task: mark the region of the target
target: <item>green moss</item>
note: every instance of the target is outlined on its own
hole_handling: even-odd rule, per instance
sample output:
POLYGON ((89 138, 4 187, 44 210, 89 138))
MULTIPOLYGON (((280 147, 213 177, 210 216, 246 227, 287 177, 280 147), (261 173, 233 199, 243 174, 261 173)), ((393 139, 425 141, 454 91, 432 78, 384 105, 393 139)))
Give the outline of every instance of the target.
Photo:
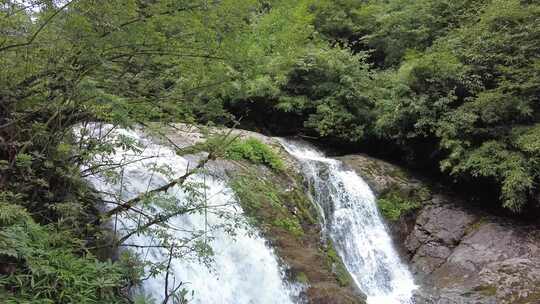
POLYGON ((389 175, 395 178, 404 180, 408 179, 408 175, 407 174, 404 170, 396 168, 396 169, 393 170, 389 172, 389 175))
POLYGON ((489 285, 485 285, 475 288, 475 290, 486 296, 495 296, 497 292, 497 288, 495 286, 489 285))
POLYGON ((520 298, 516 300, 514 300, 513 304, 525 304, 536 303, 540 303, 540 292, 535 291, 522 298, 520 298))
POLYGON ((331 268, 334 275, 340 286, 346 286, 351 285, 352 279, 336 250, 335 250, 332 242, 328 240, 326 248, 326 255, 327 261, 329 268, 331 268))
POLYGON ((249 215, 253 215, 262 207, 267 204, 273 207, 280 207, 281 203, 279 199, 278 191, 273 184, 264 179, 257 178, 256 176, 250 174, 236 177, 232 180, 230 185, 240 202, 245 212, 249 215))
POLYGON ((307 276, 304 272, 298 272, 295 277, 295 281, 304 284, 309 284, 309 280, 307 276))
POLYGON ((231 186, 249 218, 255 219, 258 227, 263 227, 269 238, 278 240, 278 244, 285 244, 298 243, 284 248, 277 245, 278 253, 294 261, 305 251, 321 264, 307 264, 302 267, 318 267, 325 278, 317 278, 321 274, 316 274, 312 277, 303 272, 293 272, 291 279, 297 282, 308 284, 312 278, 313 282, 325 281, 329 277, 336 279, 334 284, 344 287, 352 285, 352 279, 331 242, 324 245, 318 244, 319 231, 309 227, 316 227, 318 214, 302 186, 302 177, 291 172, 285 172, 279 175, 274 172, 265 172, 265 174, 249 169, 232 178, 231 186), (321 246, 316 249, 303 247, 304 242, 314 242, 321 246))
POLYGON ((425 201, 431 198, 432 196, 431 190, 428 187, 422 186, 417 189, 415 189, 414 197, 420 201, 425 201))
POLYGON ((226 148, 225 155, 226 158, 236 160, 247 160, 257 164, 262 164, 280 172, 284 169, 284 165, 278 154, 269 146, 255 138, 249 138, 242 140, 237 140, 232 143, 226 148))
POLYGON ((391 221, 397 221, 402 215, 407 213, 420 207, 421 205, 417 200, 409 198, 402 194, 396 191, 391 191, 381 196, 377 201, 378 206, 381 213, 385 218, 391 221))
POLYGON ((319 215, 317 212, 313 212, 313 208, 312 203, 306 195, 303 189, 295 188, 289 191, 283 191, 282 196, 283 201, 287 202, 293 205, 296 209, 296 215, 303 221, 310 224, 315 224, 319 223, 318 219, 313 214, 319 215))
POLYGON ((274 226, 283 228, 293 234, 293 235, 298 237, 303 235, 303 230, 297 218, 292 216, 290 217, 277 218, 272 222, 274 226))
POLYGON ((231 181, 231 186, 244 210, 249 217, 255 219, 259 225, 269 225, 273 227, 280 228, 286 231, 295 237, 301 237, 304 233, 301 223, 307 219, 314 220, 311 216, 308 208, 306 204, 307 199, 304 199, 296 190, 288 191, 284 189, 272 179, 258 176, 256 172, 251 171, 236 177, 231 181), (298 210, 301 212, 294 212, 298 210))
POLYGON ((475 222, 466 229, 465 232, 467 234, 471 233, 477 230, 483 225, 487 222, 486 218, 482 217, 477 221, 475 222))

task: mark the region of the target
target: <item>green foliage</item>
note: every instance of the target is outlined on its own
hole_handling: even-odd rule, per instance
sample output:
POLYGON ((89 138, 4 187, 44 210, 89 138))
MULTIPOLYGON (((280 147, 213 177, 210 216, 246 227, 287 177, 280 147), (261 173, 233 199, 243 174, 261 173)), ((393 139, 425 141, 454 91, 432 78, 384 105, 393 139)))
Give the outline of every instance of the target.
POLYGON ((386 65, 394 65, 399 63, 408 50, 422 51, 429 47, 438 37, 443 35, 469 17, 471 13, 481 8, 484 1, 454 0, 419 0, 363 1, 341 0, 337 1, 322 1, 316 8, 316 27, 329 38, 347 42, 355 50, 371 50, 375 62, 386 65))
POLYGON ((362 138, 366 129, 372 120, 371 115, 372 103, 366 92, 370 85, 371 74, 364 60, 365 56, 352 54, 346 49, 322 49, 305 56, 296 64, 288 76, 288 81, 284 88, 286 95, 280 98, 276 108, 286 111, 296 111, 308 116, 303 126, 314 130, 322 136, 333 136, 352 141, 362 138))
POLYGON ((236 39, 249 32, 261 5, 256 1, 164 1, 150 2, 131 0, 109 1, 38 1, 29 4, 21 1, 4 1, 0 6, 0 167, 0 208, 10 210, 0 214, 2 224, 1 250, 9 249, 0 256, 1 262, 9 254, 9 267, 0 267, 1 283, 0 299, 15 303, 30 302, 37 297, 43 303, 115 303, 126 297, 127 277, 136 276, 132 267, 123 267, 120 262, 104 262, 92 255, 99 236, 104 233, 99 219, 98 196, 86 183, 84 177, 99 173, 113 179, 119 174, 111 169, 118 165, 111 155, 116 147, 137 153, 140 147, 131 139, 120 136, 113 141, 106 137, 104 129, 92 130, 92 122, 108 123, 115 127, 130 127, 137 123, 144 125, 156 120, 163 124, 180 120, 190 121, 221 118, 227 115, 219 112, 221 105, 206 92, 216 92, 238 76, 232 70, 243 59, 239 51, 244 48, 236 39), (89 136, 95 130, 99 135, 89 136))
POLYGON ((538 182, 538 164, 528 147, 523 145, 523 137, 519 137, 525 129, 535 129, 538 94, 538 85, 531 87, 531 83, 540 83, 538 64, 538 43, 540 6, 512 1, 494 1, 489 4, 474 27, 463 27, 450 34, 450 39, 441 43, 440 48, 453 48, 463 64, 467 65, 467 78, 477 79, 476 83, 464 83, 469 96, 448 110, 436 133, 440 138, 442 148, 449 152, 448 156, 441 164, 443 169, 458 177, 471 176, 475 178, 484 178, 498 183, 500 196, 503 206, 515 211, 521 210, 532 195, 538 182))
POLYGON ((394 191, 390 191, 377 199, 377 204, 382 215, 387 219, 391 221, 397 221, 401 216, 406 214, 418 208, 422 205, 420 203, 411 198, 406 197, 398 192, 394 191))
POLYGON ((372 143, 401 152, 405 160, 419 167, 434 167, 461 183, 479 182, 494 185, 503 206, 514 211, 522 210, 537 192, 540 168, 534 145, 534 126, 538 124, 538 102, 540 78, 539 19, 540 7, 536 2, 513 0, 451 0, 329 1, 324 0, 284 5, 273 3, 272 8, 260 21, 253 32, 244 36, 256 58, 245 55, 253 60, 253 68, 245 68, 244 78, 225 90, 222 96, 225 105, 231 113, 248 121, 247 127, 262 128, 286 134, 297 133, 328 138, 338 142, 359 143, 362 148, 371 146, 363 143, 372 143), (269 39, 250 40, 253 33, 265 33, 269 39), (288 28, 303 28, 298 34, 284 33, 288 28), (266 26, 273 22, 279 25, 273 31, 266 26), (277 47, 270 47, 275 39, 277 47), (286 45, 288 50, 277 50, 286 45))
MULTIPOLYGON (((264 130, 280 125, 282 133, 302 133, 350 143, 376 143, 402 151, 405 159, 427 166, 437 166, 455 180, 493 184, 503 206, 517 212, 524 210, 538 193, 540 162, 539 100, 540 92, 540 5, 534 1, 506 0, 417 0, 359 1, 347 0, 257 1, 253 0, 195 1, 149 1, 124 0, 104 2, 86 1, 34 1, 40 9, 25 8, 20 1, 8 1, 0 6, 0 221, 4 245, 1 253, 10 263, 11 271, 0 270, 4 287, 1 296, 15 302, 43 294, 54 302, 120 302, 120 289, 129 271, 119 265, 96 260, 86 245, 95 242, 99 231, 95 196, 82 177, 105 170, 110 178, 118 178, 117 172, 106 170, 115 162, 109 155, 117 148, 140 152, 136 141, 120 137, 112 141, 71 132, 78 125, 84 134, 93 120, 125 127, 157 121, 163 124, 179 121, 226 124, 239 117, 264 130)), ((300 236, 300 220, 288 213, 295 204, 304 220, 310 215, 301 195, 283 192, 254 177, 239 180, 236 190, 247 212, 271 206, 276 215, 270 224, 300 236)), ((254 139, 236 141, 221 154, 234 159, 244 159, 268 166, 276 171, 285 169, 281 159, 272 149, 254 139)), ((414 207, 414 203, 391 196, 381 200, 383 212, 394 218, 414 207)), ((219 150, 219 140, 205 147, 219 150)))
POLYGON ((428 56, 411 53, 398 71, 394 74, 386 74, 378 75, 377 82, 386 88, 375 93, 377 118, 374 130, 379 137, 392 139, 400 143, 408 144, 411 139, 420 138, 429 138, 437 129, 440 119, 457 99, 456 92, 457 88, 462 86, 464 68, 452 54, 447 52, 439 52, 428 56))
POLYGON ((316 29, 323 34, 326 39, 338 41, 344 44, 350 44, 354 47, 355 43, 358 43, 357 39, 360 38, 360 30, 358 24, 362 21, 357 10, 360 6, 358 1, 352 0, 322 0, 320 1, 316 1, 313 5, 313 9, 315 13, 315 17, 314 24, 316 29))
POLYGON ((500 194, 503 202, 503 206, 516 212, 520 210, 534 186, 534 173, 529 161, 525 158, 523 154, 507 149, 503 144, 494 141, 490 141, 484 143, 478 148, 466 154, 466 158, 458 163, 453 169, 454 174, 466 172, 474 177, 488 177, 493 179, 501 185, 500 194))
POLYGON ((246 139, 236 140, 226 147, 225 153, 225 157, 235 160, 242 160, 242 159, 250 161, 256 164, 263 164, 275 170, 279 171, 284 169, 284 165, 279 155, 270 147, 266 144, 255 138, 248 138, 246 139))
MULTIPOLYGON (((383 69, 375 72, 369 86, 361 92, 369 98, 370 110, 362 109, 363 115, 370 113, 365 122, 363 132, 348 137, 354 141, 370 140, 391 143, 404 152, 404 158, 421 166, 438 166, 457 181, 484 182, 495 185, 503 206, 517 212, 523 209, 537 193, 540 169, 536 152, 535 127, 538 123, 538 100, 540 83, 539 4, 532 2, 513 0, 474 1, 392 0, 353 2, 349 1, 325 2, 315 10, 317 25, 331 39, 357 41, 349 46, 356 51, 371 50, 369 60, 383 69), (341 30, 335 20, 337 15, 346 17, 341 30)), ((358 117, 353 110, 332 105, 326 111, 328 117, 352 115, 358 117)), ((349 128, 345 119, 330 121, 330 129, 349 128)), ((321 127, 328 128, 322 120, 321 127)))
POLYGON ((65 231, 59 231, 51 226, 44 226, 37 224, 21 206, 4 203, 0 203, 0 256, 2 260, 1 267, 13 270, 0 275, 0 286, 4 287, 6 291, 2 292, 5 303, 64 303, 127 303, 126 299, 119 296, 118 291, 127 286, 130 278, 125 276, 125 271, 121 263, 101 262, 89 253, 81 255, 77 253, 80 248, 82 241, 65 231))

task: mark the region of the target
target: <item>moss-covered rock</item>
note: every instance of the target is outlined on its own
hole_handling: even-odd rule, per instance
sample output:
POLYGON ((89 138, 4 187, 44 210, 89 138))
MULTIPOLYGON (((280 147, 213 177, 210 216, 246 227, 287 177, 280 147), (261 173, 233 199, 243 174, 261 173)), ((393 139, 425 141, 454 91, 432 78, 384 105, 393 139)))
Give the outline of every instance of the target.
POLYGON ((254 223, 270 241, 280 258, 287 264, 290 278, 307 286, 306 296, 311 303, 364 303, 364 297, 355 287, 351 278, 331 243, 322 244, 320 227, 317 218, 317 212, 306 193, 300 176, 293 170, 285 170, 279 173, 275 171, 260 167, 243 166, 243 168, 231 174, 231 185, 247 215, 254 219, 254 223))
POLYGON ((204 153, 204 138, 209 136, 218 137, 225 134, 237 138, 237 145, 227 149, 222 158, 211 161, 206 165, 212 174, 225 178, 236 195, 240 204, 253 225, 263 234, 280 258, 287 266, 287 272, 289 279, 306 285, 305 295, 309 303, 322 304, 365 304, 365 296, 357 289, 331 243, 323 242, 318 212, 308 196, 309 190, 305 189, 303 177, 299 172, 296 161, 286 153, 277 140, 266 136, 248 131, 212 128, 206 130, 203 136, 196 128, 183 125, 179 125, 185 132, 174 131, 171 138, 184 146, 199 143, 200 152, 204 153))
POLYGON ((400 167, 362 154, 356 154, 339 157, 337 158, 342 161, 348 166, 359 174, 366 182, 374 192, 375 194, 380 195, 392 190, 401 192, 405 194, 415 189, 419 186, 420 182, 412 178, 410 174, 400 167))
POLYGON ((286 190, 281 188, 277 185, 268 177, 262 176, 252 169, 247 169, 240 173, 235 174, 230 183, 230 185, 234 191, 243 209, 248 216, 256 220, 257 223, 264 228, 268 229, 268 226, 285 230, 295 237, 301 237, 304 233, 303 229, 300 223, 305 217, 311 218, 311 216, 304 206, 305 202, 301 199, 295 200, 289 200, 289 196, 286 190), (304 212, 290 212, 290 208, 294 208, 291 210, 304 210, 304 212))
POLYGON ((337 280, 341 286, 348 286, 353 284, 352 278, 342 261, 334 247, 332 241, 327 241, 327 246, 325 251, 326 253, 327 262, 329 266, 334 274, 337 280))

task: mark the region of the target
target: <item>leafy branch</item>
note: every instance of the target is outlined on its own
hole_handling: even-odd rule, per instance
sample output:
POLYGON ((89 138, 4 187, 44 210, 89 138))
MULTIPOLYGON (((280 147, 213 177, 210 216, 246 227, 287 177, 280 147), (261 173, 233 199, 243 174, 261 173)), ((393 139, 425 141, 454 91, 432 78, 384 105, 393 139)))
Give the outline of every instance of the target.
POLYGON ((70 1, 69 1, 58 9, 52 14, 44 20, 44 21, 38 28, 30 37, 26 42, 13 44, 2 47, 0 47, 0 52, 19 47, 27 46, 33 43, 34 41, 40 33, 40 32, 44 30, 47 25, 61 12, 77 0, 72 0, 70 1))

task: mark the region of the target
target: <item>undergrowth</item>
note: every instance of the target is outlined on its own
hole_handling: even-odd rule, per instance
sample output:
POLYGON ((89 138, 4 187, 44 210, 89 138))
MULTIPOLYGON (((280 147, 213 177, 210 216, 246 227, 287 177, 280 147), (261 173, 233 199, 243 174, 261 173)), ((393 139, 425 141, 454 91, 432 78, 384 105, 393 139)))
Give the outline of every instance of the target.
POLYGON ((85 242, 66 230, 60 229, 53 224, 41 225, 34 221, 24 207, 12 204, 0 202, 0 252, 2 272, 0 276, 0 297, 3 303, 127 303, 124 290, 130 281, 136 280, 140 273, 135 273, 129 264, 130 257, 124 255, 118 263, 113 263, 109 261, 100 261, 88 251, 82 251, 85 242), (128 272, 132 274, 132 278, 127 277, 128 272))
POLYGON ((422 204, 415 199, 405 196, 396 191, 390 191, 380 197, 377 201, 378 206, 381 213, 385 218, 391 221, 396 221, 403 215, 414 210, 419 208, 422 204))
POLYGON ((234 160, 242 160, 242 159, 250 161, 256 164, 263 164, 277 171, 281 171, 284 169, 284 165, 278 154, 270 147, 266 144, 255 138, 246 138, 248 139, 235 140, 226 148, 225 157, 234 160))

